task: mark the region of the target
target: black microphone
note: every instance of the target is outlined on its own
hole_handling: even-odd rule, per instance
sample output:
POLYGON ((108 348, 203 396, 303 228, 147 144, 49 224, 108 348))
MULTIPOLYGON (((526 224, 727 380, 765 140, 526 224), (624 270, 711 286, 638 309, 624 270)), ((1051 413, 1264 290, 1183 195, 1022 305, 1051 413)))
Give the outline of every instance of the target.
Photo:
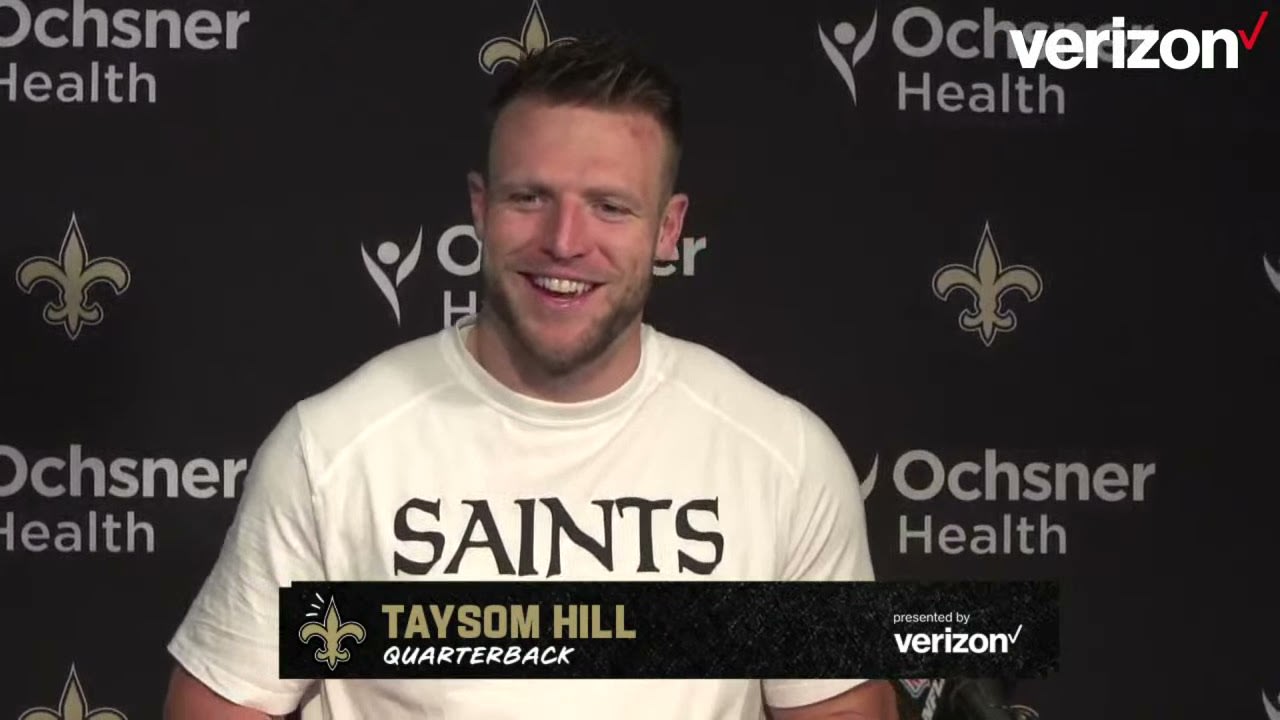
POLYGON ((895 679, 892 683, 895 692, 900 720, 947 720, 947 708, 943 707, 947 684, 947 680, 943 678, 916 678, 914 679, 895 679))
POLYGON ((1007 708, 1008 685, 999 679, 983 678, 960 678, 951 681, 952 686, 949 692, 947 705, 963 720, 1018 720, 1007 708))

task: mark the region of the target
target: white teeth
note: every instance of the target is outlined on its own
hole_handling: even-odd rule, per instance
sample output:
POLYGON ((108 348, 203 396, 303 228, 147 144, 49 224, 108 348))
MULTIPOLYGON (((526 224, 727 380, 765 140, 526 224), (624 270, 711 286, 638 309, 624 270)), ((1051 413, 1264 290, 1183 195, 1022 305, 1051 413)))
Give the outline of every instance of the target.
POLYGON ((556 278, 544 276, 535 276, 533 279, 534 284, 549 291, 561 294, 566 294, 579 295, 591 289, 593 285, 588 283, 560 278, 556 278))

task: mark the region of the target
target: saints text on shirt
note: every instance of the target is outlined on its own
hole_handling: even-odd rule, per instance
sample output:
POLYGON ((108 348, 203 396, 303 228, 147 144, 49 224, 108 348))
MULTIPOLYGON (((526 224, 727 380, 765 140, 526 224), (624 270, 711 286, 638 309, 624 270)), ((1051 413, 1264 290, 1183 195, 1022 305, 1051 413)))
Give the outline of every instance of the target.
POLYGON ((561 573, 565 542, 587 551, 606 571, 615 572, 615 540, 623 533, 634 533, 639 551, 633 559, 638 573, 659 573, 670 568, 660 568, 656 559, 658 543, 669 547, 672 534, 682 549, 709 544, 715 555, 709 560, 699 559, 711 553, 677 552, 677 571, 708 575, 722 562, 725 540, 720 532, 705 529, 705 522, 719 519, 719 498, 697 498, 680 503, 670 498, 627 497, 591 500, 592 517, 577 516, 557 497, 510 499, 519 510, 516 525, 503 527, 488 499, 468 499, 452 502, 414 498, 401 505, 394 518, 394 534, 403 549, 394 551, 394 571, 398 575, 458 574, 464 557, 469 553, 489 556, 500 575, 553 577, 561 573), (440 522, 446 513, 465 513, 466 528, 457 539, 432 527, 424 515, 440 522), (541 540, 549 550, 544 568, 535 560, 535 545, 541 540), (600 527, 594 535, 583 527, 600 527), (419 548, 419 543, 428 546, 429 553, 419 548), (510 550, 517 541, 515 556, 510 550))

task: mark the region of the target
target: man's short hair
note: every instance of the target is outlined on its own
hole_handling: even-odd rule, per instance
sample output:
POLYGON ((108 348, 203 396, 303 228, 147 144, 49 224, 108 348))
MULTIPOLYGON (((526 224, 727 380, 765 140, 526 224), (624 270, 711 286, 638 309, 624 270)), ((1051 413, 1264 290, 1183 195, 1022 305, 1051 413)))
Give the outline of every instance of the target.
POLYGON ((664 69, 642 57, 630 47, 613 38, 602 37, 585 40, 565 40, 529 54, 498 87, 489 104, 487 117, 490 134, 499 113, 518 97, 535 97, 557 104, 579 105, 602 109, 637 110, 650 114, 666 132, 670 147, 666 170, 666 188, 670 192, 678 172, 683 142, 682 111, 679 87, 664 69))

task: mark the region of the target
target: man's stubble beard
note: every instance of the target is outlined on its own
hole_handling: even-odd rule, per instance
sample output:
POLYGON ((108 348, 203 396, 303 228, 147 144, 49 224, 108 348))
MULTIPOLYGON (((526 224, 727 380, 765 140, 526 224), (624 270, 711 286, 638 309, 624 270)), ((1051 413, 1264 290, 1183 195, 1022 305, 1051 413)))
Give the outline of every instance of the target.
POLYGON ((641 315, 653 280, 649 274, 642 274, 638 283, 626 292, 619 303, 612 308, 606 316, 591 325, 584 338, 566 351, 554 350, 540 346, 533 334, 517 315, 515 305, 490 264, 486 260, 482 265, 482 303, 494 321, 502 325, 501 332, 516 343, 519 354, 536 364, 537 369, 549 377, 563 377, 597 360, 606 353, 627 327, 641 315))

